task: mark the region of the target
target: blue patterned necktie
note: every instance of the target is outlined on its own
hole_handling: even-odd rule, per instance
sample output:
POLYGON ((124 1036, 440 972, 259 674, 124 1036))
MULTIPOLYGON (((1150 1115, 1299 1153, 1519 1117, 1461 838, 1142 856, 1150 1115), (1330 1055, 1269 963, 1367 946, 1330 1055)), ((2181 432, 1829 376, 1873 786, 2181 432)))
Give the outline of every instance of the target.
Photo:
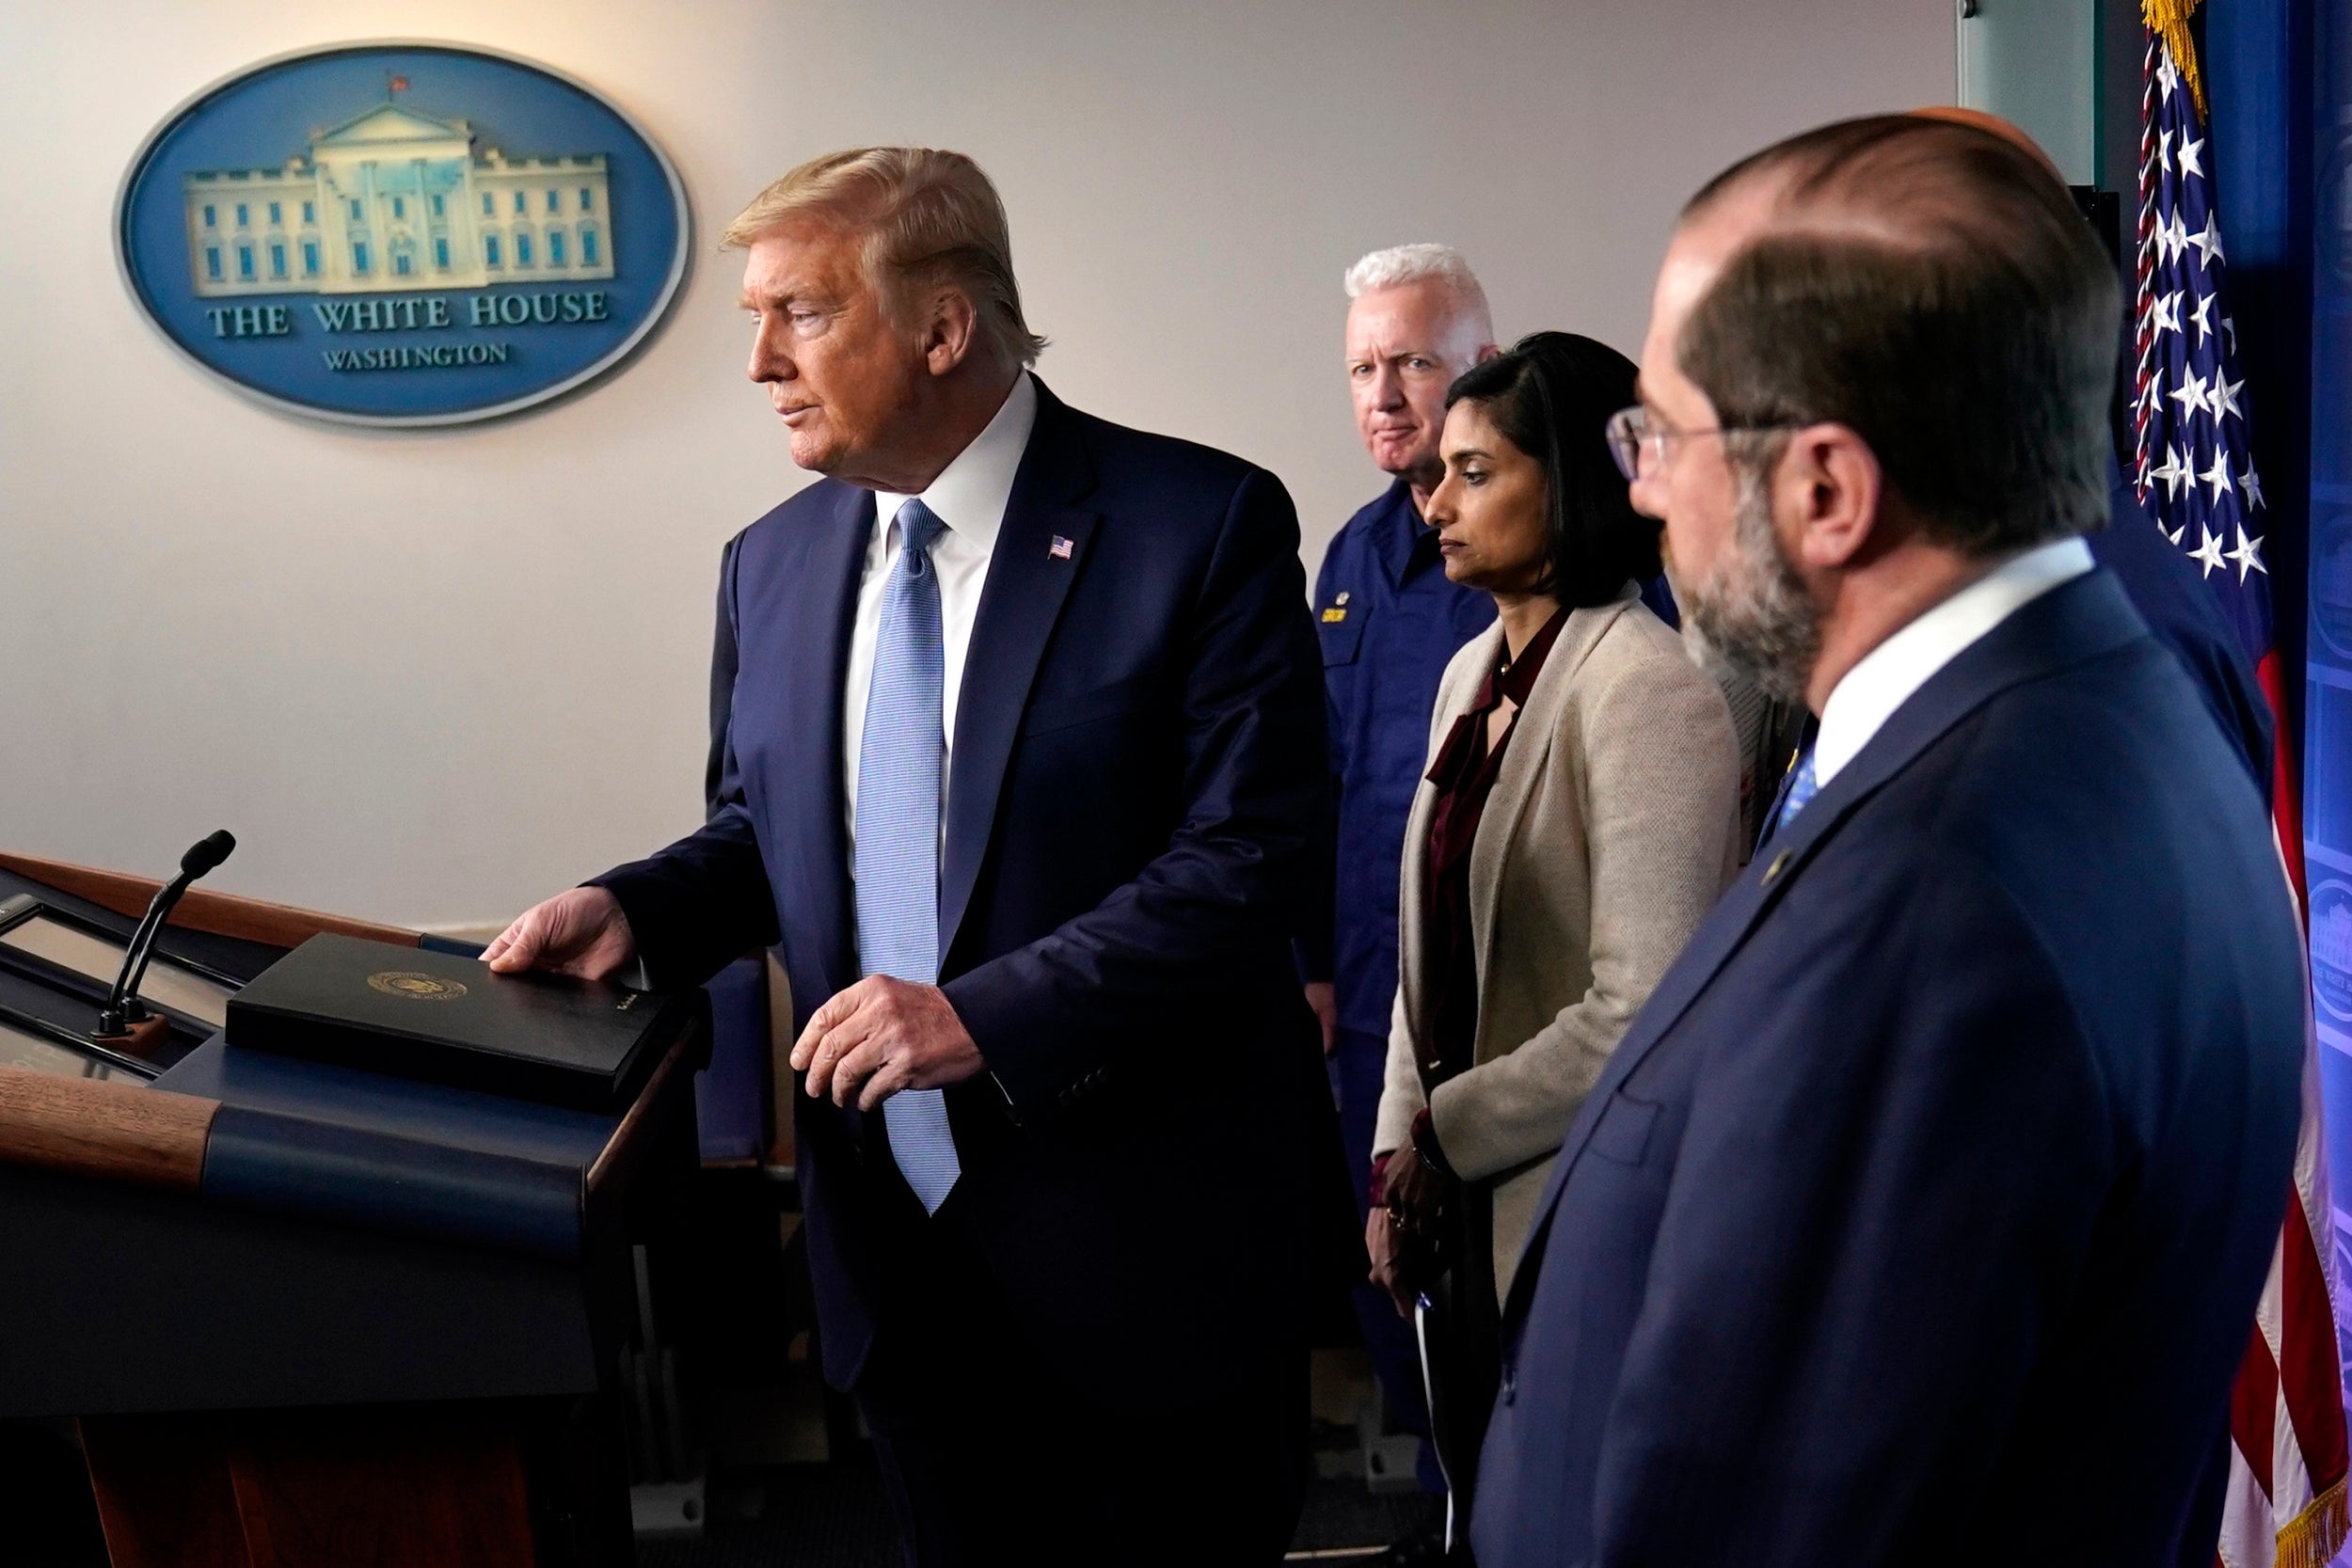
MULTIPOLYGON (((919 984, 935 984, 939 967, 939 855, 945 741, 943 724, 944 663, 941 602, 937 576, 927 551, 944 525, 919 499, 908 499, 896 515, 902 547, 889 570, 861 740, 855 818, 854 877, 860 953, 864 971, 919 984)), ((929 1212, 935 1212, 955 1185, 961 1169, 941 1090, 902 1090, 882 1103, 895 1163, 929 1212)))
POLYGON ((1774 832, 1785 831, 1818 791, 1814 747, 1808 742, 1800 759, 1797 770, 1776 818, 1774 832))

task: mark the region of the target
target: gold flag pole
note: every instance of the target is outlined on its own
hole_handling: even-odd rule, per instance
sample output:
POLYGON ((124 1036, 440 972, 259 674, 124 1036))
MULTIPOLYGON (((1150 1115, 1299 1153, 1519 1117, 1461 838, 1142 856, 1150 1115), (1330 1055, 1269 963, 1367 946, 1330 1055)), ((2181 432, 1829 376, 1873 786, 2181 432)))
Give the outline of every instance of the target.
POLYGON ((2188 21, 2201 0, 2142 0, 2141 9, 2145 25, 2162 39, 2189 88, 2200 121, 2209 120, 2199 65, 2188 21))

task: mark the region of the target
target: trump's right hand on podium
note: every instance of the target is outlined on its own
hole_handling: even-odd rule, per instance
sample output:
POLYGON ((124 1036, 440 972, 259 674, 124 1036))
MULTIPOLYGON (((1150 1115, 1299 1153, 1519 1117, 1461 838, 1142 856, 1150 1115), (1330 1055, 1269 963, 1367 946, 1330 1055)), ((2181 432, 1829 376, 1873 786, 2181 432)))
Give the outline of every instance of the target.
POLYGON ((516 918, 485 951, 482 958, 495 973, 511 974, 538 969, 590 979, 607 978, 635 958, 634 936, 616 898, 603 887, 577 887, 539 904, 516 918))

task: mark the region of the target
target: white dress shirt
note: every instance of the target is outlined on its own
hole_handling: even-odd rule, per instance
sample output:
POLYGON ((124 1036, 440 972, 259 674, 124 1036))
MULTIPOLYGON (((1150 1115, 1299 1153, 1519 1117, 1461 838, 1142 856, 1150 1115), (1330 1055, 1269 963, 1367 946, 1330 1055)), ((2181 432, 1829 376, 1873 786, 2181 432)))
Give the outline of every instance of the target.
POLYGON ((992 420, 918 498, 876 491, 874 525, 860 580, 850 646, 843 720, 845 808, 853 858, 860 752, 888 573, 899 551, 897 512, 908 499, 919 499, 945 525, 930 547, 930 558, 938 575, 943 637, 942 721, 946 749, 939 800, 944 832, 961 683, 977 608, 1015 478, 1035 422, 1038 390, 1025 371, 992 420))
POLYGON ((2050 590, 2093 568, 2093 559, 2082 539, 2069 538, 2026 550, 1931 609, 1881 642, 1842 676, 1824 705, 1813 754, 1816 787, 1824 787, 1865 746, 1903 703, 1950 661, 2020 609, 2050 590))

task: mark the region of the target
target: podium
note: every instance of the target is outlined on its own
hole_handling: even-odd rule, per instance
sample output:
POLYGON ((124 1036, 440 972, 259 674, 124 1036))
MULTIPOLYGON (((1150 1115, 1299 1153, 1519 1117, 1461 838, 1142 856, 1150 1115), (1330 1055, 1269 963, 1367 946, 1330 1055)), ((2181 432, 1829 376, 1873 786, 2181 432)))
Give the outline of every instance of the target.
MULTIPOLYGON (((623 1406, 630 1401, 645 1237, 694 1163, 691 1079, 708 1041, 700 1025, 672 1046, 624 1114, 599 1117, 227 1047, 215 1035, 183 1052, 155 1076, 0 1067, 0 1229, 11 1255, 0 1276, 0 1417, 76 1419, 115 1568, 597 1567, 632 1561, 623 1406)), ((422 944, 420 935, 199 891, 180 905, 160 950, 196 971, 246 980, 273 957, 321 929, 422 944)), ((29 893, 82 929, 127 936, 154 882, 0 854, 0 899, 29 893)), ((41 990, 18 965, 0 973, 0 1001, 23 1016, 41 990)), ((70 1017, 88 998, 59 983, 45 1005, 70 1017)))

